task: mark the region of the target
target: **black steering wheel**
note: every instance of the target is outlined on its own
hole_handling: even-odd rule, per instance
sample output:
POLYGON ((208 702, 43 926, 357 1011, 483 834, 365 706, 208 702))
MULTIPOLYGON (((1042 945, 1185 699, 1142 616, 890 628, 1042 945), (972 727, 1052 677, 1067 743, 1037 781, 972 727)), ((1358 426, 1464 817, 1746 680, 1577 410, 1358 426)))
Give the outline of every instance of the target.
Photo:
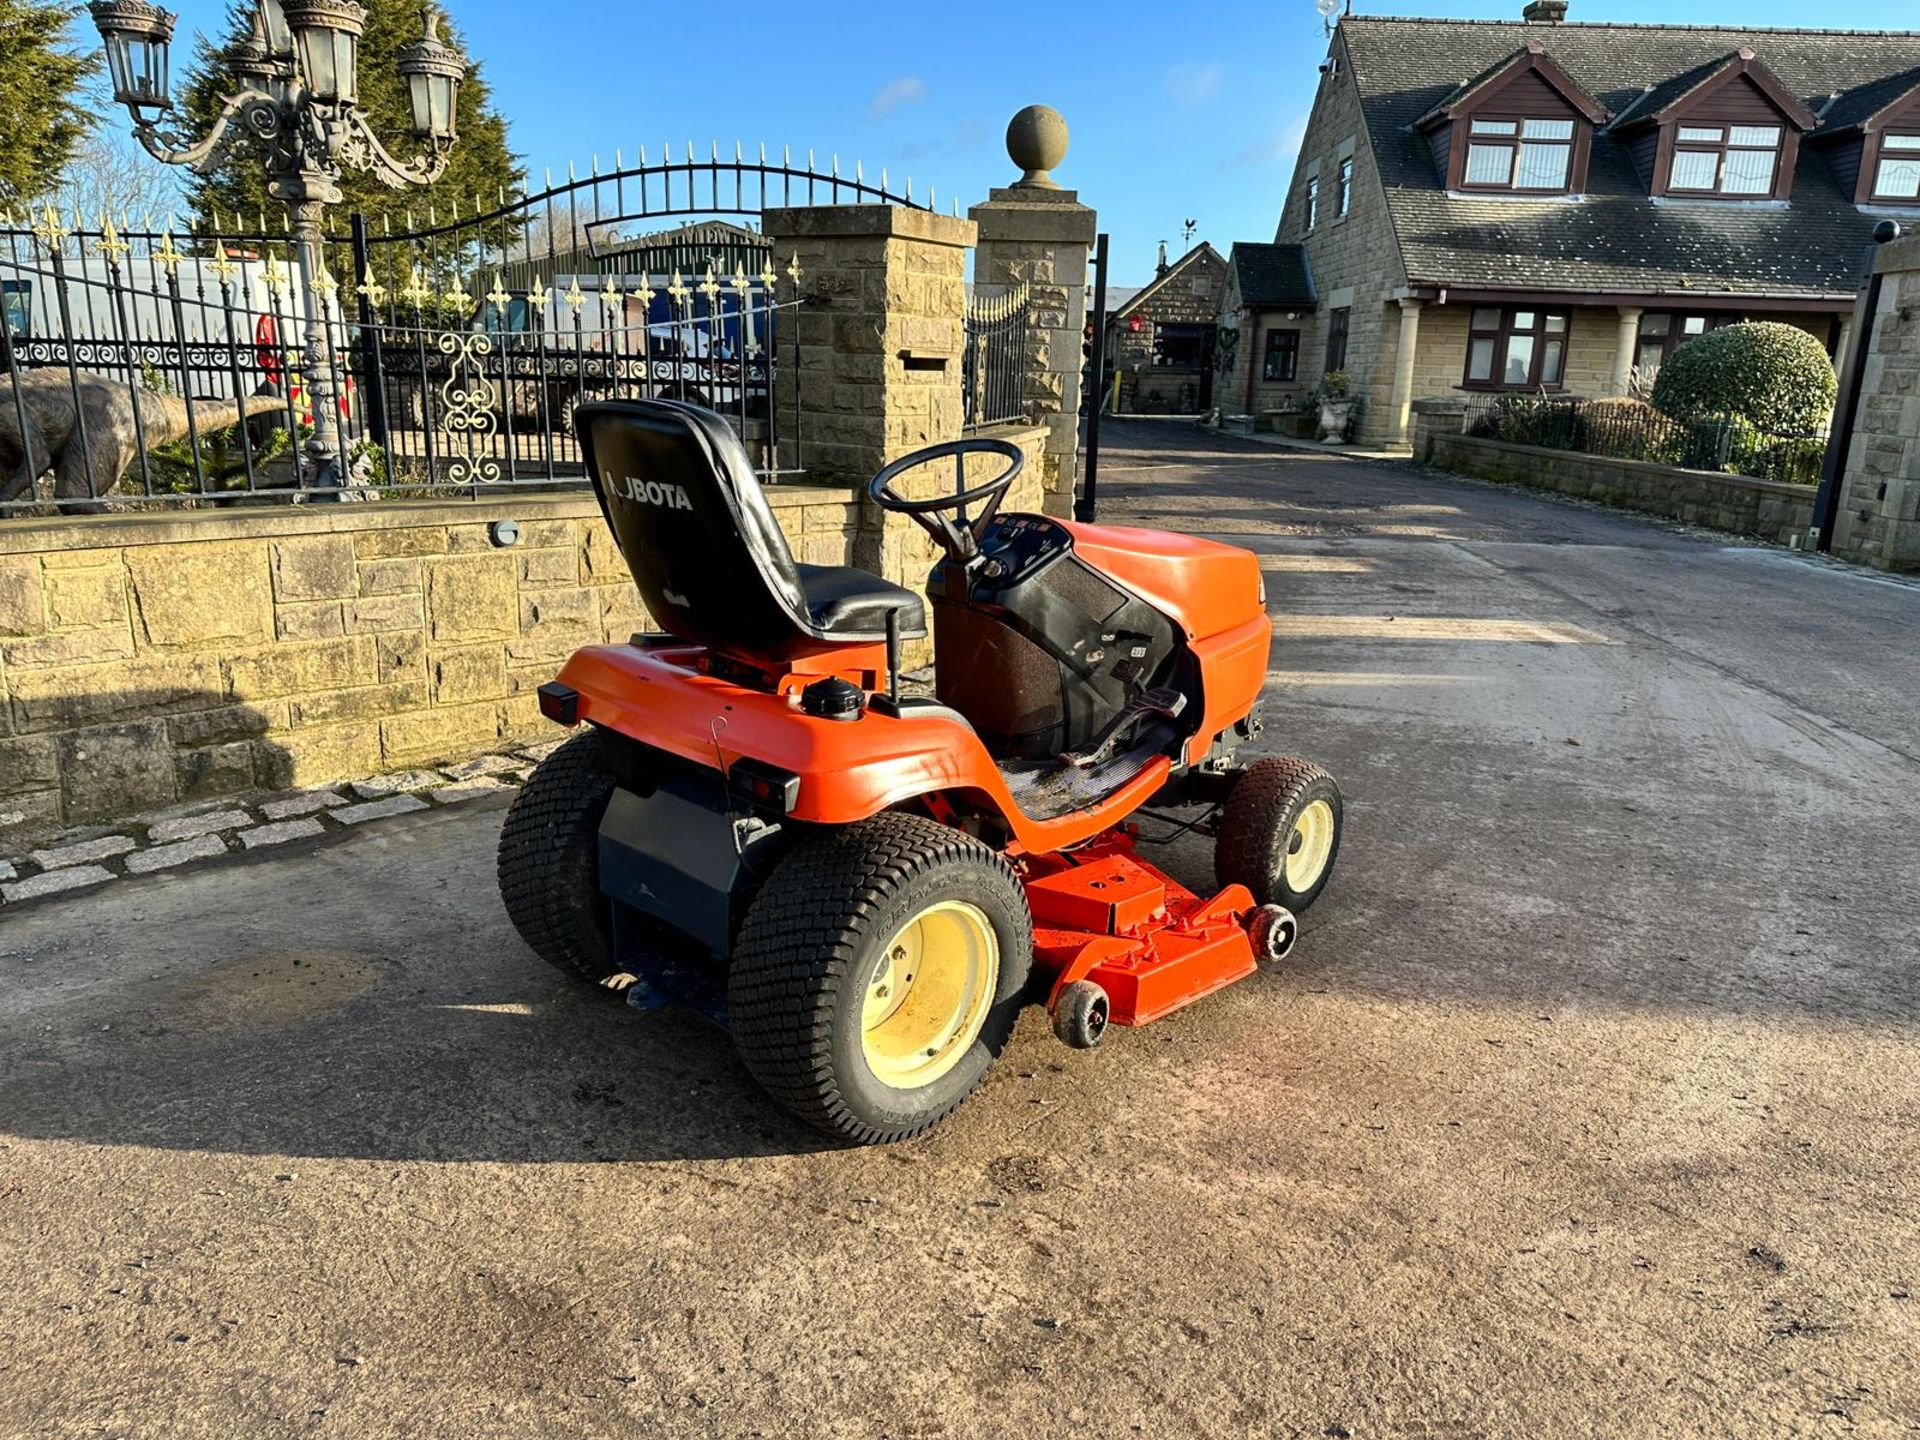
POLYGON ((980 554, 979 542, 998 509, 1006 491, 1024 468, 1024 453, 1006 439, 976 438, 947 442, 917 450, 884 467, 869 481, 869 495, 882 509, 909 516, 941 544, 949 557, 963 565, 980 554), (894 492, 892 482, 908 471, 949 456, 955 461, 955 494, 915 500, 894 492), (966 479, 966 462, 969 455, 994 455, 1008 462, 1006 470, 992 480, 969 489, 966 479), (976 517, 969 519, 968 506, 985 501, 976 517))

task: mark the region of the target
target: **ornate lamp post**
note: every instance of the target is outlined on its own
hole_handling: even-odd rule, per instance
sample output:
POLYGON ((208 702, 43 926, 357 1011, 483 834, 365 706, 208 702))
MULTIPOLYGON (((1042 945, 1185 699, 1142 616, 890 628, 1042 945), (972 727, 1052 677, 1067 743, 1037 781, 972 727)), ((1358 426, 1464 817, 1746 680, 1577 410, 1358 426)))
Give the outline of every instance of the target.
POLYGON ((357 104, 357 50, 366 12, 358 0, 257 0, 251 32, 224 54, 235 85, 209 132, 197 141, 162 122, 173 107, 169 91, 169 48, 177 16, 146 0, 93 0, 89 8, 105 47, 116 99, 128 108, 136 138, 154 158, 207 174, 217 168, 232 145, 243 138, 261 142, 270 194, 288 204, 305 313, 304 361, 315 427, 305 449, 320 486, 341 484, 335 358, 323 308, 325 208, 343 199, 337 183, 346 168, 367 172, 390 188, 431 184, 445 169, 456 135, 455 108, 465 62, 440 39, 438 6, 425 6, 423 39, 403 51, 397 68, 407 81, 416 152, 403 162, 385 149, 357 104))

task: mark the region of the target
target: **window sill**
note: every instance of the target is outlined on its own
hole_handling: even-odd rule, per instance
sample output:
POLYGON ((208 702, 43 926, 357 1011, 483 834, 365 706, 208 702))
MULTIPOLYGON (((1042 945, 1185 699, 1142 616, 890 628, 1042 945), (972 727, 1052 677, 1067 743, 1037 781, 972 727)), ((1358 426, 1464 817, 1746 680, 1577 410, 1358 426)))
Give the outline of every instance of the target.
POLYGON ((1469 381, 1455 385, 1457 390, 1482 394, 1543 394, 1550 395, 1566 393, 1564 384, 1537 385, 1533 384, 1506 384, 1490 382, 1473 382, 1469 381))

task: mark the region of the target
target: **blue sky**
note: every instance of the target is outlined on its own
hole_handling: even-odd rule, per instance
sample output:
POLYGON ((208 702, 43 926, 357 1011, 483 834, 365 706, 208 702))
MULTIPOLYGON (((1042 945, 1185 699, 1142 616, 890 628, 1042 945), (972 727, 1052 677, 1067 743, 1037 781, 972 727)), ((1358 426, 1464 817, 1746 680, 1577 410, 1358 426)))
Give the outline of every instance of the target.
MULTIPOLYGON (((1233 239, 1270 240, 1326 46, 1311 0, 961 0, 961 4, 861 3, 608 4, 605 0, 444 0, 510 121, 513 143, 535 173, 647 145, 745 141, 838 155, 936 188, 943 210, 955 195, 967 204, 1014 177, 1002 143, 1006 120, 1025 103, 1048 102, 1068 117, 1074 144, 1057 177, 1097 209, 1113 240, 1113 281, 1136 284, 1151 276, 1158 240, 1180 249, 1183 219, 1224 252, 1233 239), (1037 39, 1020 37, 1037 20, 1037 39)), ((1802 25, 1830 13, 1780 0, 1572 0, 1571 19, 1802 25)), ((1524 0, 1355 0, 1358 13, 1430 14, 1472 18, 1517 16, 1524 0)), ((1920 25, 1912 0, 1851 0, 1840 23, 1860 29, 1920 25)), ((210 26, 219 11, 211 0, 184 5, 183 25, 210 26)))

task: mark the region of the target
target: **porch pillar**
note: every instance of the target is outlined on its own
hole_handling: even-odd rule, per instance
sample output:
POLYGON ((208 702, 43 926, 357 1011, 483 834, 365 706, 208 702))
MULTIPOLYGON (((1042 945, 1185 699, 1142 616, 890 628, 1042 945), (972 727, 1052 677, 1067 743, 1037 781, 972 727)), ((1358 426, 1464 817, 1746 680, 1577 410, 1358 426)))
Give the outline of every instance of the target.
POLYGON ((1624 397, 1629 393, 1641 319, 1644 311, 1636 307, 1619 307, 1615 357, 1610 384, 1610 394, 1624 397))
POLYGON ((1849 314, 1842 320, 1833 358, 1834 367, 1838 376, 1844 378, 1854 331, 1853 315, 1849 314))
POLYGON ((1422 300, 1403 296, 1399 301, 1400 317, 1395 356, 1390 433, 1386 439, 1393 444, 1407 443, 1408 437, 1415 364, 1422 300))
POLYGON ((979 226, 973 276, 977 293, 1006 293, 1026 284, 1030 298, 1028 343, 1021 397, 1028 417, 1048 431, 1042 463, 1043 509, 1050 515, 1072 518, 1077 481, 1078 433, 1082 393, 1083 334, 1087 316, 1088 255, 1096 237, 1097 212, 1079 203, 1076 192, 1059 188, 1047 174, 1065 157, 1068 137, 1066 123, 1046 107, 1030 107, 1015 117, 1007 133, 1009 155, 1026 176, 1009 187, 992 189, 986 202, 969 208, 969 218, 979 226))

